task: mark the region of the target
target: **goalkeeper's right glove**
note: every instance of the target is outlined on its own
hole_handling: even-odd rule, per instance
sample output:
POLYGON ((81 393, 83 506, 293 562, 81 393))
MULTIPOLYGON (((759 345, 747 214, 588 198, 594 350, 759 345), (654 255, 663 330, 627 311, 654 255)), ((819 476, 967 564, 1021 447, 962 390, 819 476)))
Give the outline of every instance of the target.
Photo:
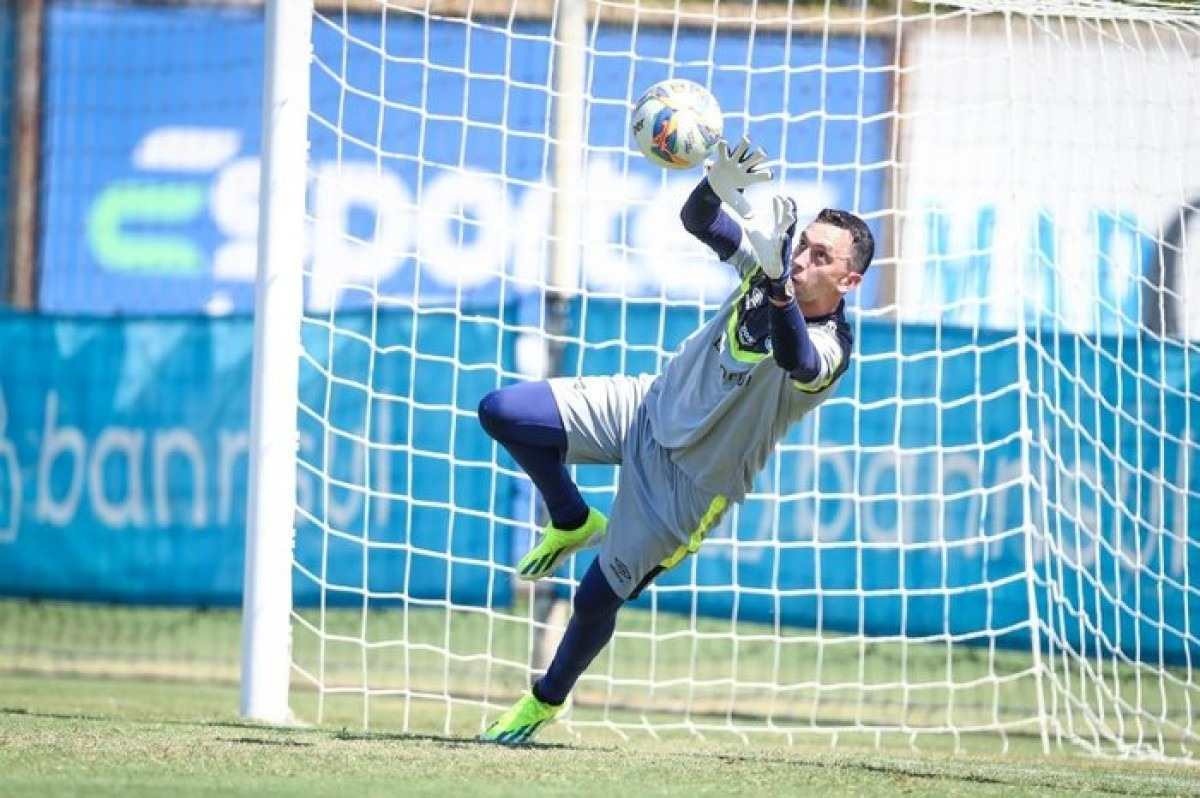
POLYGON ((760 166, 766 159, 766 153, 760 148, 750 152, 750 140, 744 135, 736 149, 731 150, 725 140, 719 140, 716 149, 716 160, 706 163, 706 170, 709 183, 713 190, 722 201, 734 208, 741 217, 749 220, 753 215, 752 207, 743 194, 745 188, 756 183, 768 181, 772 178, 771 170, 760 166))
POLYGON ((791 298, 791 287, 790 283, 793 242, 798 218, 796 203, 792 198, 777 194, 773 199, 773 225, 767 234, 753 229, 747 231, 747 236, 755 252, 763 272, 769 279, 768 295, 773 299, 784 301, 791 298))

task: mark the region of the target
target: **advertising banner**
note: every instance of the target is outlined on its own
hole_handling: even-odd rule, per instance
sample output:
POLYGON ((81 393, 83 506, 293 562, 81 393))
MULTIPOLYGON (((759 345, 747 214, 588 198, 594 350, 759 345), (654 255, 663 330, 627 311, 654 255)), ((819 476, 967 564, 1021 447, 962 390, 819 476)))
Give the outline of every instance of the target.
MULTIPOLYGON (((0 338, 7 345, 0 367, 0 591, 6 595, 206 606, 239 604, 241 600, 246 509, 252 320, 246 317, 119 320, 0 314, 0 338)), ((313 604, 321 591, 311 572, 327 585, 362 585, 364 555, 381 591, 481 603, 488 600, 487 568, 446 570, 446 554, 485 562, 494 545, 487 517, 493 481, 490 470, 445 468, 454 416, 448 409, 420 416, 420 425, 407 425, 412 403, 375 403, 373 445, 365 463, 361 449, 334 434, 324 437, 302 421, 300 458, 324 465, 324 473, 299 470, 296 603, 313 604), (361 532, 367 514, 362 489, 342 492, 335 482, 344 477, 368 485, 365 472, 382 495, 371 504, 370 538, 361 532), (441 552, 437 568, 415 556, 412 568, 396 550, 441 552), (334 532, 328 539, 309 533, 314 522, 334 532), (450 484, 456 485, 455 509, 447 504, 450 484)), ((500 346, 487 323, 457 325, 464 350, 494 358, 500 346)), ((410 368, 379 363, 375 382, 380 391, 425 398, 410 382, 410 368)), ((491 441, 473 424, 461 431, 456 456, 470 462, 490 458, 491 441)), ((360 420, 361 409, 335 395, 323 417, 330 429, 348 429, 360 420)), ((494 371, 455 380, 471 408, 494 378, 494 371)), ((330 350, 342 368, 362 367, 359 355, 344 338, 330 350)), ((301 393, 314 406, 326 389, 312 370, 302 372, 301 393)), ((380 329, 404 337, 411 329, 412 317, 390 315, 380 329)), ((496 580, 492 601, 507 601, 508 582, 496 580)), ((352 603, 350 595, 333 588, 329 603, 352 603)), ((508 550, 503 528, 499 530, 501 549, 508 550)))
MULTIPOLYGON (((533 20, 479 25, 398 14, 317 18, 314 28, 309 210, 309 309, 362 306, 377 291, 396 300, 487 305, 534 292, 545 279, 549 246, 553 52, 549 23, 533 20)), ((54 3, 49 13, 42 310, 78 313, 227 312, 251 308, 257 223, 263 25, 260 10, 207 8, 93 8, 54 3), (127 54, 114 69, 112 52, 127 54)), ((678 211, 701 172, 666 173, 637 154, 627 127, 630 104, 644 88, 669 76, 689 78, 710 86, 727 113, 726 134, 735 139, 746 131, 773 156, 793 165, 779 177, 807 213, 835 204, 868 214, 884 207, 889 128, 889 43, 881 38, 756 33, 752 44, 745 31, 710 34, 689 28, 601 26, 589 40, 586 87, 582 261, 572 281, 593 291, 639 298, 705 299, 716 304, 731 287, 731 278, 679 224, 678 211), (668 73, 668 51, 681 66, 668 73)), ((873 276, 860 297, 870 303, 876 289, 873 276)))
POLYGON ((904 79, 903 200, 906 211, 900 243, 897 301, 904 320, 1013 330, 1021 314, 1040 325, 1067 331, 1128 335, 1143 329, 1194 339, 1200 336, 1200 256, 1186 243, 1200 237, 1200 153, 1194 125, 1178 123, 1200 114, 1194 89, 1195 56, 1179 46, 1112 46, 1098 35, 1062 39, 1053 32, 1032 27, 1018 37, 1006 36, 1001 26, 981 24, 973 28, 915 29, 906 37, 907 61, 916 65, 904 79))
MULTIPOLYGON (((1027 565, 1031 564, 1043 621, 1060 624, 1063 640, 1103 632, 1133 656, 1178 661, 1188 654, 1187 619, 1200 605, 1188 579, 1200 565, 1192 528, 1200 513, 1197 442, 1164 433, 1200 412, 1195 396, 1149 388, 1120 363, 1136 358, 1169 386, 1196 385, 1200 375, 1183 350, 1105 339, 1106 360, 1084 366, 1080 376, 1099 389, 1077 407, 1081 434, 1057 441, 1036 426, 1054 410, 1043 400, 1025 399, 1034 426, 1026 481, 1019 428, 1021 394, 1009 376, 1018 368, 1016 340, 996 332, 980 340, 986 354, 908 362, 901 379, 891 352, 912 355, 930 350, 934 328, 863 322, 856 365, 821 413, 798 424, 764 471, 747 503, 712 531, 700 554, 659 578, 658 609, 872 634, 998 636, 1004 645, 1028 645, 1027 565), (867 409, 855 410, 849 399, 856 390, 867 409), (1124 421, 1139 406, 1142 424, 1124 421)), ((249 319, 78 320, 12 315, 0 318, 0 333, 11 346, 0 365, 0 592, 15 595, 208 605, 238 603, 241 584, 251 329, 249 319)), ((379 359, 355 336, 306 332, 308 351, 327 351, 330 360, 301 367, 301 458, 295 580, 297 602, 360 605, 366 587, 375 607, 412 597, 504 606, 511 598, 509 576, 494 566, 515 562, 514 534, 528 532, 527 519, 512 515, 518 473, 503 454, 496 469, 493 446, 471 412, 496 381, 495 354, 511 365, 515 343, 496 323, 507 311, 495 307, 469 324, 420 320, 405 312, 343 314, 347 330, 375 325, 384 341, 406 340, 419 331, 419 348, 379 359), (349 381, 371 370, 372 402, 362 390, 333 388, 323 376, 329 367, 349 381), (451 340, 457 347, 457 364, 443 357, 451 340)), ((619 328, 689 330, 695 322, 683 309, 639 308, 630 316, 616 303, 588 305, 588 339, 603 339, 619 328)), ((611 500, 612 469, 586 466, 579 471, 588 498, 604 509, 611 500)), ((1026 348, 1027 366, 1042 396, 1065 390, 1065 377, 1026 348)), ((941 345, 962 348, 970 333, 941 331, 941 345)), ((614 373, 620 364, 588 358, 587 373, 614 373)), ((1066 335, 1055 345, 1067 354, 1080 343, 1066 335)))

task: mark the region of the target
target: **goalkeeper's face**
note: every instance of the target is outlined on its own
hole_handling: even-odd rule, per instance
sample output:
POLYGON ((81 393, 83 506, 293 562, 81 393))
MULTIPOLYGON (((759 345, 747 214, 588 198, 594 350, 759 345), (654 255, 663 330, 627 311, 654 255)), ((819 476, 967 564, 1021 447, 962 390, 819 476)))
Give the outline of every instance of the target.
POLYGON ((829 305, 829 310, 833 309, 845 294, 858 285, 862 276, 852 268, 853 238, 848 230, 824 222, 813 222, 802 231, 793 253, 791 278, 797 300, 803 305, 829 305))

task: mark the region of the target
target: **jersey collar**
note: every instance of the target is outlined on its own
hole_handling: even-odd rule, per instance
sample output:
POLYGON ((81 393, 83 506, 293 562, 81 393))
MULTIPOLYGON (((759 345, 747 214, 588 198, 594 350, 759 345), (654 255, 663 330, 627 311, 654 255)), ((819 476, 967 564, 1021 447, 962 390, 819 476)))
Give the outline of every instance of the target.
POLYGON ((841 319, 844 315, 845 300, 841 299, 837 306, 832 312, 826 314, 814 316, 804 316, 806 322, 813 323, 819 323, 835 319, 841 319))

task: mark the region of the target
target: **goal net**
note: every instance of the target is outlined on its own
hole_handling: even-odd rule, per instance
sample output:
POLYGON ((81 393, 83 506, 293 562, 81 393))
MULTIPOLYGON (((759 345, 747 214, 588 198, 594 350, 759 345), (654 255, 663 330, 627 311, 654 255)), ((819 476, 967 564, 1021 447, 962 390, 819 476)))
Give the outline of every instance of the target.
MULTIPOLYGON (((736 286, 732 272, 683 231, 678 210, 702 172, 660 171, 638 155, 628 132, 632 102, 654 81, 681 76, 710 87, 723 109, 727 138, 747 133, 775 159, 776 184, 751 197, 760 206, 780 186, 810 215, 826 205, 847 208, 867 219, 879 243, 875 265, 849 303, 856 358, 833 398, 789 432, 745 501, 712 530, 702 546, 622 611, 615 637, 584 676, 555 735, 599 740, 640 735, 755 739, 1081 749, 1100 754, 1181 757, 1197 751, 1200 578, 1200 359, 1196 236, 1200 234, 1200 12, 1194 3, 1012 2, 929 4, 597 0, 348 0, 316 3, 312 33, 306 259, 299 384, 292 705, 304 717, 434 733, 472 734, 528 687, 563 629, 574 587, 593 555, 583 552, 537 590, 514 580, 513 567, 542 521, 536 495, 514 462, 481 431, 474 410, 484 393, 517 379, 656 371, 736 286)), ((615 468, 575 468, 585 499, 604 511, 614 498, 615 468)))

